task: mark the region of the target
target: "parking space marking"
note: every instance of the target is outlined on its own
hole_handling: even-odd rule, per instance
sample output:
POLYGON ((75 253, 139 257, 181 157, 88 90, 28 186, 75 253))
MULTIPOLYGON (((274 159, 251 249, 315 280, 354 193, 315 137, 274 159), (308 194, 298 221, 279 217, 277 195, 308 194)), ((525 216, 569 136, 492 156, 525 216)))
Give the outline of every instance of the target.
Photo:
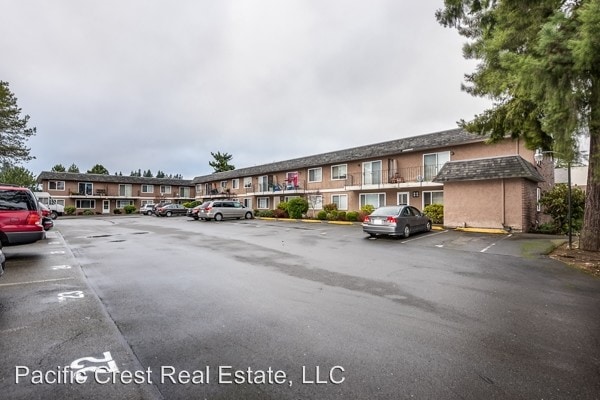
POLYGON ((78 299, 83 298, 85 297, 83 292, 78 290, 79 291, 75 291, 63 292, 58 294, 58 300, 60 301, 64 301, 67 299, 78 299))
POLYGON ((11 283, 4 283, 0 284, 0 287, 10 286, 14 286, 30 284, 43 283, 60 281, 76 279, 73 277, 68 277, 66 278, 62 278, 50 279, 34 281, 19 282, 11 283))
POLYGON ((439 232, 421 236, 416 237, 402 241, 401 243, 406 243, 414 241, 432 237, 435 236, 449 232, 447 231, 449 230, 445 230, 439 232))
POLYGON ((59 265, 55 266, 52 266, 51 269, 54 270, 62 270, 71 269, 71 266, 69 265, 59 265))
POLYGON ((66 254, 66 251, 65 251, 59 250, 61 251, 51 251, 50 254, 53 255, 61 255, 66 254))
POLYGON ((512 236, 512 234, 510 234, 493 243, 481 250, 482 253, 486 252, 491 248, 501 241, 512 236))

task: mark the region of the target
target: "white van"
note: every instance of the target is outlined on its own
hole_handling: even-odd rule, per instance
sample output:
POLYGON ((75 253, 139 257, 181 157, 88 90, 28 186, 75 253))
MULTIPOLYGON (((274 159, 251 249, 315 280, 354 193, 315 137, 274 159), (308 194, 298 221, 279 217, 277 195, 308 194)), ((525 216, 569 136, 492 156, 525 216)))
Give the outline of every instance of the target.
POLYGON ((51 212, 50 217, 55 220, 58 216, 62 216, 64 213, 64 205, 58 204, 56 200, 47 192, 34 192, 34 194, 37 198, 40 203, 47 205, 51 212))

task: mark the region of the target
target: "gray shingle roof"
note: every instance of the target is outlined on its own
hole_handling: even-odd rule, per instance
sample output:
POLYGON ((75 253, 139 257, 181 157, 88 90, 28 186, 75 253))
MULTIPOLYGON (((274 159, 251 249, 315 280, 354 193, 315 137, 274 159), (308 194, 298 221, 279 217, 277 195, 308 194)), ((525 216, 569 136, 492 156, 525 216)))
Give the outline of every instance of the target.
POLYGON ((543 182, 544 179, 532 164, 516 154, 512 156, 508 156, 468 160, 446 162, 433 181, 436 182, 469 181, 508 178, 523 178, 537 182, 543 182))
POLYGON ((162 185, 185 186, 192 186, 192 180, 177 179, 171 178, 157 178, 143 177, 123 176, 98 174, 78 173, 62 172, 42 171, 36 180, 39 182, 43 180, 59 180, 70 181, 93 182, 132 184, 153 184, 162 185))
POLYGON ((469 133, 461 129, 453 129, 440 132, 405 138, 330 152, 299 158, 217 173, 196 177, 191 181, 196 184, 243 177, 267 174, 276 172, 291 171, 298 169, 359 160, 402 153, 403 151, 422 150, 437 148, 453 145, 484 141, 487 137, 476 134, 469 133))

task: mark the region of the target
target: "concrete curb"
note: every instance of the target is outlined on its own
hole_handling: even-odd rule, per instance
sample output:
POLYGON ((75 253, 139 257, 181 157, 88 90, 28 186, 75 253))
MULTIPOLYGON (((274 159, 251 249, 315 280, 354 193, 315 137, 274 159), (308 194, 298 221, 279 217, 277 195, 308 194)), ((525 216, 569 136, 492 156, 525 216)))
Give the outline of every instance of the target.
POLYGON ((453 229, 457 231, 467 232, 478 233, 499 234, 508 234, 509 232, 503 229, 493 228, 462 228, 458 227, 458 228, 453 229))

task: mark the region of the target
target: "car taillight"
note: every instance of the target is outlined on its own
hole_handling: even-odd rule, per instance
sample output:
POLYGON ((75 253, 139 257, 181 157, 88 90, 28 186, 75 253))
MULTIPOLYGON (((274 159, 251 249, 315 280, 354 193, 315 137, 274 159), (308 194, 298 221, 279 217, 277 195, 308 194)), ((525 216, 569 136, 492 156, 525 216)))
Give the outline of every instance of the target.
POLYGON ((26 220, 26 224, 29 225, 40 225, 41 227, 41 217, 39 213, 35 212, 30 212, 32 213, 29 213, 26 220))
POLYGON ((366 216, 363 221, 363 222, 368 223, 370 220, 371 219, 367 216, 366 216))
POLYGON ((386 218, 386 222, 391 223, 396 223, 397 221, 395 217, 389 216, 386 218))
POLYGON ((211 207, 207 207, 206 206, 205 211, 209 211, 213 208, 211 207))

